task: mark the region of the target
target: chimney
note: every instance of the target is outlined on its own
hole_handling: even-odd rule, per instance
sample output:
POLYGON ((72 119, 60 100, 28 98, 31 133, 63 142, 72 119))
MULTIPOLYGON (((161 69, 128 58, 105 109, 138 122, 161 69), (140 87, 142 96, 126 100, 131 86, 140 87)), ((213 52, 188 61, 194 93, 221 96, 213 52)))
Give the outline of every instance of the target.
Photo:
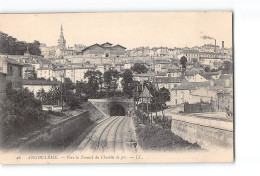
POLYGON ((224 55, 224 41, 222 41, 222 55, 224 55))
POLYGON ((215 54, 217 52, 216 49, 216 38, 215 41, 215 54))

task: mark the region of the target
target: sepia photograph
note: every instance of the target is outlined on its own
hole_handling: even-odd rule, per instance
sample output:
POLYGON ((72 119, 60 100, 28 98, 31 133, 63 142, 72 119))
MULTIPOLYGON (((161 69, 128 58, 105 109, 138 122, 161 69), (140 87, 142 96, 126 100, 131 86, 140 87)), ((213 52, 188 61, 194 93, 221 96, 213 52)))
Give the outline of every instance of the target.
POLYGON ((32 164, 121 163, 155 163, 234 162, 234 85, 233 28, 233 15, 231 11, 205 12, 116 12, 82 13, 42 13, 20 14, 0 14, 0 164, 32 164))

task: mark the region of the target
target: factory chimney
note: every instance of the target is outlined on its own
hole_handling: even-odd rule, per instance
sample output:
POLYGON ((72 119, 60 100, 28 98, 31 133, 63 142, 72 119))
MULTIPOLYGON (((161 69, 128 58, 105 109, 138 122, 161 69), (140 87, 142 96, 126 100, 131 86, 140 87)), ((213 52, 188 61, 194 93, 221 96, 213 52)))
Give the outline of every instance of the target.
POLYGON ((224 55, 224 41, 222 41, 222 47, 221 52, 222 50, 222 55, 224 55))
POLYGON ((215 41, 215 47, 214 52, 216 53, 217 52, 216 49, 216 39, 214 39, 215 41))

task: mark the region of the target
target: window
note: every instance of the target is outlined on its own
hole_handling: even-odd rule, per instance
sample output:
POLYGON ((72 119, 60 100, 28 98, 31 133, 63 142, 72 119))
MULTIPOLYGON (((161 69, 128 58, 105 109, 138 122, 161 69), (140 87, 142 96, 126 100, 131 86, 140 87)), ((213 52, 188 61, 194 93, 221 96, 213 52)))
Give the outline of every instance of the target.
POLYGON ((8 75, 13 76, 13 70, 12 66, 8 66, 8 72, 7 70, 8 74, 8 75))

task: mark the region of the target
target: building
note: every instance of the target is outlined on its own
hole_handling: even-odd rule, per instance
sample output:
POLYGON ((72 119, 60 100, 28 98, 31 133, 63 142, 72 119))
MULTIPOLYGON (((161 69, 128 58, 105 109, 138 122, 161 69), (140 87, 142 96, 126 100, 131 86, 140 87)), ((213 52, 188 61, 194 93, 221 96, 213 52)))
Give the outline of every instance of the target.
POLYGON ((159 89, 165 87, 163 88, 167 88, 169 90, 172 88, 176 87, 182 84, 181 83, 182 80, 179 76, 178 78, 174 77, 158 77, 156 78, 155 79, 155 84, 159 86, 158 87, 159 89))
POLYGON ((53 80, 56 76, 55 71, 54 73, 54 68, 52 67, 42 67, 38 69, 37 74, 37 78, 43 78, 47 80, 53 80))
POLYGON ((210 85, 209 81, 207 82, 196 82, 192 83, 188 82, 182 82, 181 85, 180 85, 176 87, 172 87, 174 88, 170 89, 171 99, 169 102, 166 103, 169 105, 174 106, 185 103, 185 102, 194 103, 198 101, 198 99, 193 99, 194 97, 190 94, 194 91, 201 87, 206 87, 210 85))
POLYGON ((58 40, 57 42, 57 46, 53 46, 47 47, 46 45, 42 45, 41 47, 41 51, 43 56, 48 59, 51 58, 57 58, 63 56, 68 56, 80 54, 78 53, 80 52, 75 49, 81 46, 69 47, 66 46, 66 41, 63 32, 63 26, 61 25, 60 31, 60 35, 58 40))
POLYGON ((15 60, 10 58, 7 56, 1 55, 0 58, 0 72, 5 73, 6 75, 7 87, 10 88, 17 90, 22 88, 22 74, 23 64, 20 63, 15 60))
POLYGON ((46 92, 50 91, 53 86, 59 86, 60 84, 59 82, 55 81, 39 80, 23 80, 22 82, 22 86, 23 88, 27 88, 29 91, 33 92, 35 97, 36 97, 38 92, 43 89, 46 92))
POLYGON ((61 49, 65 49, 66 47, 66 41, 63 34, 63 27, 61 24, 60 38, 58 40, 58 47, 61 49))
POLYGON ((155 63, 154 68, 156 73, 159 72, 166 72, 170 67, 171 69, 171 64, 169 60, 155 60, 155 63))
POLYGON ((217 95, 217 91, 215 90, 213 90, 209 87, 201 87, 196 90, 195 90, 190 93, 191 99, 189 103, 196 103, 201 101, 206 102, 215 101, 215 99, 217 95))
POLYGON ((0 72, 0 83, 1 81, 0 88, 0 106, 1 104, 6 97, 6 78, 7 74, 5 73, 0 72))
POLYGON ((33 65, 29 64, 24 64, 23 67, 22 71, 23 70, 22 76, 23 74, 23 79, 29 79, 29 77, 33 77, 35 73, 35 69, 33 65))
MULTIPOLYGON (((57 69, 60 70, 64 70, 65 72, 64 78, 65 76, 65 78, 69 78, 73 83, 76 83, 78 81, 86 81, 88 80, 84 78, 85 73, 88 71, 93 71, 97 68, 93 66, 79 66, 77 67, 68 67, 57 69)), ((59 80, 58 77, 57 80, 59 80)))
POLYGON ((146 72, 148 73, 138 74, 133 74, 133 79, 136 81, 142 82, 145 81, 152 81, 152 76, 153 78, 154 74, 153 72, 146 72))
POLYGON ((190 72, 186 72, 185 75, 185 79, 189 82, 204 82, 208 81, 208 80, 199 74, 198 71, 188 71, 190 72))
POLYGON ((110 43, 107 42, 100 45, 101 44, 96 44, 89 46, 82 50, 82 55, 87 57, 96 58, 111 58, 120 57, 124 57, 126 53, 126 48, 120 45, 114 45, 114 46, 110 43))

